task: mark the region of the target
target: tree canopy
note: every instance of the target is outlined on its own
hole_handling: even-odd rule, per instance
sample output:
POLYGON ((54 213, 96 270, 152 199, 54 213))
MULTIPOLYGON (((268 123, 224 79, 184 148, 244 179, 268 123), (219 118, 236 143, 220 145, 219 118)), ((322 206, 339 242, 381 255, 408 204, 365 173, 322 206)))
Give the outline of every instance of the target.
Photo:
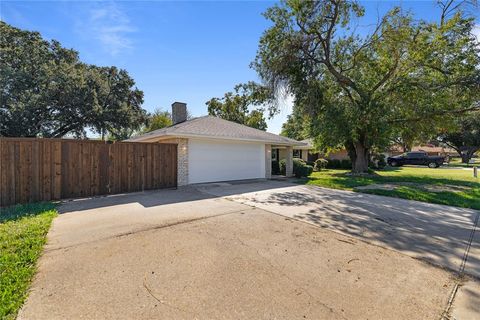
POLYGON ((62 47, 58 41, 45 41, 38 32, 23 31, 0 21, 0 58, 2 62, 0 66, 0 102, 0 136, 49 137, 55 138, 71 135, 77 137, 86 137, 88 130, 115 138, 124 138, 126 132, 139 128, 146 120, 146 112, 141 106, 143 102, 143 92, 135 87, 135 82, 126 71, 113 67, 100 67, 83 63, 79 59, 78 52, 62 47))
POLYGON ((335 148, 341 145, 346 147, 352 159, 354 172, 367 172, 370 150, 388 145, 397 132, 407 124, 420 123, 442 126, 464 112, 476 108, 473 103, 478 96, 480 56, 478 43, 472 33, 474 21, 463 15, 461 10, 443 15, 439 22, 420 21, 397 6, 380 18, 377 25, 360 37, 356 22, 364 15, 364 9, 357 1, 335 0, 307 1, 287 0, 268 9, 264 14, 274 25, 265 31, 260 41, 256 59, 253 64, 263 82, 272 92, 285 91, 295 96, 295 107, 301 113, 309 115, 309 132, 320 149, 335 148))
POLYGON ((438 140, 457 151, 461 158, 463 163, 468 163, 475 153, 480 150, 480 112, 473 112, 458 118, 456 121, 457 127, 455 130, 449 130, 440 134, 438 140))
POLYGON ((141 131, 144 133, 167 127, 172 125, 172 120, 171 113, 168 111, 164 111, 162 110, 157 108, 153 113, 148 115, 147 124, 145 128, 141 131))
POLYGON ((221 98, 213 98, 206 102, 209 114, 227 120, 262 130, 266 130, 267 126, 264 114, 264 109, 262 105, 269 99, 270 95, 266 88, 259 85, 253 82, 247 82, 249 83, 236 85, 233 92, 228 92, 221 98))
POLYGON ((309 136, 309 130, 308 132, 309 124, 309 120, 307 115, 303 114, 299 108, 294 108, 291 114, 287 116, 287 121, 282 124, 280 135, 285 136, 292 139, 301 140, 307 139, 309 136))

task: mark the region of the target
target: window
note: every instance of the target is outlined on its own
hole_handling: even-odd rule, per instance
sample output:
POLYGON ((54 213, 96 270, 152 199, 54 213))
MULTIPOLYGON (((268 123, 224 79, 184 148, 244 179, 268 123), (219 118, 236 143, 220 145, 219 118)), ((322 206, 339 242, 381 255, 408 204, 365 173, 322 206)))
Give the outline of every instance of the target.
POLYGON ((293 149, 293 157, 296 158, 301 158, 302 156, 302 150, 295 149, 294 151, 293 149))
POLYGON ((411 158, 409 159, 416 158, 421 158, 425 157, 425 153, 419 152, 410 152, 412 153, 407 153, 407 158, 411 158))
POLYGON ((278 149, 271 149, 271 157, 272 161, 276 161, 277 159, 277 157, 278 149))

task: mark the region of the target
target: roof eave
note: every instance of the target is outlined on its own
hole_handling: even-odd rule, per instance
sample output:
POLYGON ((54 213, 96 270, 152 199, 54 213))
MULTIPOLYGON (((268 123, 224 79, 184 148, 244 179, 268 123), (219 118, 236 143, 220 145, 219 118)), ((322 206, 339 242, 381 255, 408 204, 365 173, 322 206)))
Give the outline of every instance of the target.
POLYGON ((177 134, 173 134, 170 136, 185 138, 192 138, 221 140, 234 141, 257 142, 266 143, 264 144, 282 145, 289 146, 304 145, 303 143, 296 141, 288 142, 290 141, 278 141, 266 139, 251 139, 245 138, 227 137, 223 137, 207 135, 195 134, 189 134, 175 133, 177 134))
POLYGON ((255 142, 259 142, 267 144, 287 146, 303 146, 306 144, 296 141, 278 141, 263 139, 252 139, 229 137, 221 137, 208 135, 194 134, 172 133, 170 134, 167 133, 163 134, 148 136, 141 136, 125 140, 131 142, 155 142, 161 140, 172 138, 189 138, 210 139, 219 140, 236 141, 255 142))

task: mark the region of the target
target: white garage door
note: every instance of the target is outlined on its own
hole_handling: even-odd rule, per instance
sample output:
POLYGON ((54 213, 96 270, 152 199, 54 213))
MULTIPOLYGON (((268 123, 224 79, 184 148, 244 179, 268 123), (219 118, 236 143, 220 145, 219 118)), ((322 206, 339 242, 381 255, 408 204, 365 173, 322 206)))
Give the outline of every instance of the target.
POLYGON ((189 183, 198 183, 248 179, 261 178, 265 178, 265 144, 223 141, 220 142, 211 140, 189 139, 188 150, 189 165, 188 167, 189 183))

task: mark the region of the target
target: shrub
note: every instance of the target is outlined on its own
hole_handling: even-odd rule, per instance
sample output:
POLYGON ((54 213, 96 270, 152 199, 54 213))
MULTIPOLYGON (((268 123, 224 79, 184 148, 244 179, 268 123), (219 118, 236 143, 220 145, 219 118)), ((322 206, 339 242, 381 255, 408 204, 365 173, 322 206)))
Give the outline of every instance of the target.
POLYGON ((293 158, 293 167, 306 165, 306 162, 303 160, 299 158, 293 158))
POLYGON ((350 169, 352 168, 352 164, 351 160, 347 159, 340 160, 338 159, 331 159, 333 160, 328 160, 328 163, 326 164, 326 168, 331 169, 350 169))
POLYGON ((317 171, 321 171, 321 170, 326 168, 328 164, 328 160, 322 158, 318 158, 314 163, 314 170, 317 171))
POLYGON ((272 162, 272 174, 277 175, 281 174, 280 173, 280 165, 278 161, 274 160, 272 162))
MULTIPOLYGON (((303 177, 309 176, 313 171, 313 167, 312 166, 308 166, 305 161, 301 160, 303 159, 294 158, 293 161, 293 172, 294 176, 298 178, 303 177)), ((279 162, 280 175, 281 174, 285 175, 286 173, 286 161, 287 160, 283 159, 279 162)))
POLYGON ((281 161, 280 159, 279 166, 279 171, 281 175, 285 175, 286 173, 286 161, 287 160, 283 159, 281 161))
POLYGON ((332 160, 328 160, 327 167, 329 169, 336 169, 340 168, 340 160, 336 159, 330 159, 332 160))
POLYGON ((313 167, 308 165, 307 165, 305 161, 301 159, 297 158, 293 159, 293 173, 297 178, 306 177, 310 175, 313 171, 313 167))
POLYGON ((385 155, 376 153, 378 154, 373 154, 371 158, 372 158, 371 165, 369 165, 373 168, 378 169, 383 169, 386 165, 385 155))
POLYGON ((305 166, 307 167, 307 175, 305 176, 310 176, 313 172, 313 166, 309 165, 305 166))
POLYGON ((306 165, 299 166, 294 169, 294 173, 295 177, 299 178, 304 177, 308 177, 313 171, 313 167, 305 164, 306 165))
POLYGON ((340 165, 342 169, 352 169, 352 164, 351 160, 347 159, 343 159, 342 161, 341 159, 341 163, 340 165))

